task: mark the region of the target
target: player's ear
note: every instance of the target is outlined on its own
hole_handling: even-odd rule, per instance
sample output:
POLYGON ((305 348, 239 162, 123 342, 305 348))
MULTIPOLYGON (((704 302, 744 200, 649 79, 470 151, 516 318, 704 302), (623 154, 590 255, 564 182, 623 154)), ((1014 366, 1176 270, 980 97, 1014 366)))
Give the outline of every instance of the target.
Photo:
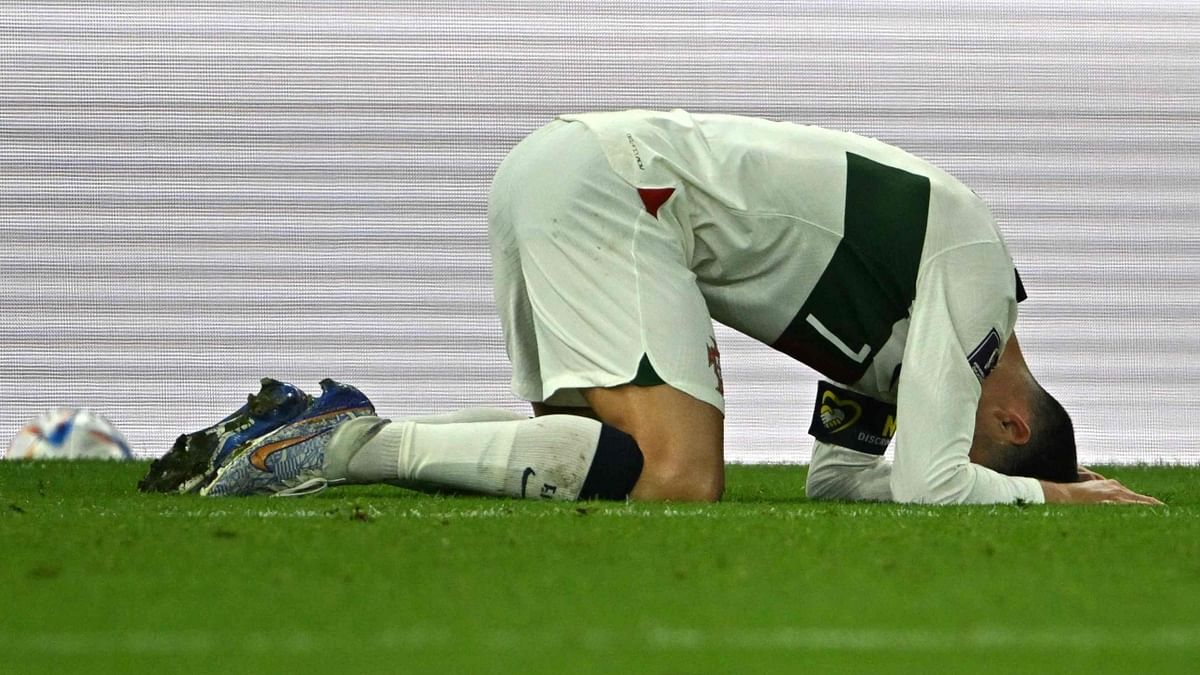
POLYGON ((1032 434, 1028 414, 1008 408, 997 408, 994 413, 1006 441, 1015 445, 1023 445, 1029 442, 1032 434))

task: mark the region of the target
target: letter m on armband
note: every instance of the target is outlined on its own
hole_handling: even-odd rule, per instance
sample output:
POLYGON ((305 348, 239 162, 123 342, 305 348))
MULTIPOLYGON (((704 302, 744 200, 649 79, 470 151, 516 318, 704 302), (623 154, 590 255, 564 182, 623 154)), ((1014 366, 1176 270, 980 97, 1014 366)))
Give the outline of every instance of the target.
POLYGON ((906 317, 916 293, 916 282, 925 239, 930 199, 930 179, 847 152, 847 175, 843 235, 823 273, 793 319, 772 346, 809 365, 834 381, 849 383, 857 381, 867 370, 879 349, 889 340, 896 322, 906 317))

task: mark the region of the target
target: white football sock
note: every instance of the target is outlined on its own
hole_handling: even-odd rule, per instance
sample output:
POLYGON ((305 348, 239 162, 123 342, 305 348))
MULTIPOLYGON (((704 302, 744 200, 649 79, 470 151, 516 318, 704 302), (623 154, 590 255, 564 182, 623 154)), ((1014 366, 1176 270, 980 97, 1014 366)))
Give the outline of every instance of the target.
MULTIPOLYGON (((486 421, 435 423, 407 420, 386 424, 357 451, 349 463, 347 476, 351 482, 387 482, 403 486, 438 487, 487 495, 572 500, 577 498, 587 476, 595 454, 602 426, 597 420, 571 415, 556 415, 514 420, 514 413, 508 413, 507 421, 486 421)), ((474 419, 492 419, 477 413, 474 419)))

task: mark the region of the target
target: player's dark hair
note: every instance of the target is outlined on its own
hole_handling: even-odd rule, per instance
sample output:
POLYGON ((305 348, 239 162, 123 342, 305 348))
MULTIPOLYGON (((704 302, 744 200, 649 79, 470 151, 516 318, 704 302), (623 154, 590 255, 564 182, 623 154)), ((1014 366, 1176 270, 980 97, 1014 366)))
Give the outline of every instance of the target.
POLYGON ((995 469, 1008 475, 1030 477, 1058 483, 1078 482, 1078 469, 1074 429, 1070 416, 1062 405, 1040 386, 1035 384, 1031 397, 1030 439, 1026 444, 1009 446, 999 460, 1001 465, 995 469))

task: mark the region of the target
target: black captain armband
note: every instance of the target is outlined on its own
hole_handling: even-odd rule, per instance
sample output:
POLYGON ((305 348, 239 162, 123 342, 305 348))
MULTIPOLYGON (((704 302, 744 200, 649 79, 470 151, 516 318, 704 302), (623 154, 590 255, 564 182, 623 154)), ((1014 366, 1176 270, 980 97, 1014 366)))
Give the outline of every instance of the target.
POLYGON ((883 455, 896 432, 896 406, 847 390, 821 380, 818 384, 817 398, 809 433, 819 441, 874 455, 883 455))

